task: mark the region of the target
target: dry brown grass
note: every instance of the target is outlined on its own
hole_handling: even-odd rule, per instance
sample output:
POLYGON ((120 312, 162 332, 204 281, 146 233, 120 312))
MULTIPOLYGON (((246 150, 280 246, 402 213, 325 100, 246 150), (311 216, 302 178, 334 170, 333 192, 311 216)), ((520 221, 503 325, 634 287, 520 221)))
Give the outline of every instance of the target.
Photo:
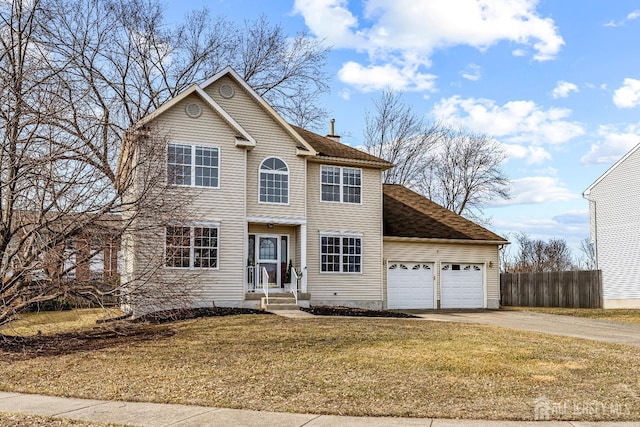
POLYGON ((107 308, 105 309, 78 309, 66 311, 59 311, 28 313, 20 314, 18 318, 6 325, 0 326, 0 333, 6 335, 14 336, 49 335, 60 333, 66 333, 80 330, 95 326, 97 320, 101 319, 112 318, 121 315, 122 311, 116 308, 107 308))
POLYGON ((640 420, 640 356, 636 348, 486 326, 397 319, 365 319, 323 318, 296 320, 272 316, 245 315, 180 322, 170 326, 174 334, 160 333, 145 340, 118 339, 111 346, 79 347, 51 356, 5 355, 0 363, 0 390, 102 399, 181 403, 245 409, 354 415, 505 419, 533 419, 535 399, 545 397, 553 404, 568 405, 569 410, 556 414, 554 418, 592 420, 640 420), (573 409, 597 404, 610 409, 580 413, 573 409))
POLYGON ((109 424, 93 423, 81 421, 37 416, 21 414, 0 413, 0 425, 4 427, 115 427, 115 424, 109 424))
POLYGON ((542 307, 506 307, 505 310, 526 311, 538 312, 547 314, 562 315, 579 317, 622 322, 633 323, 640 323, 640 309, 584 309, 564 308, 542 307))

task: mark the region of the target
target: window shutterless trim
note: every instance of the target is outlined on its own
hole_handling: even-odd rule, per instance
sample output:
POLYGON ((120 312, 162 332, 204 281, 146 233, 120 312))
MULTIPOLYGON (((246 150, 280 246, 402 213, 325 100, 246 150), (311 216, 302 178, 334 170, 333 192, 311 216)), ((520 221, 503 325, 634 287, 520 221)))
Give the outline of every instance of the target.
POLYGON ((260 164, 258 170, 258 203, 261 204, 279 205, 286 206, 290 205, 291 192, 290 188, 291 186, 291 182, 290 169, 287 163, 282 158, 275 156, 270 156, 263 159, 260 164), (282 161, 287 169, 286 171, 264 170, 264 173, 273 173, 278 175, 282 175, 287 177, 287 202, 276 202, 262 201, 261 198, 261 176, 263 172, 262 165, 268 160, 273 158, 282 161))
POLYGON ((363 274, 363 254, 364 250, 363 245, 364 244, 363 233, 352 231, 319 231, 319 274, 363 274), (333 254, 323 253, 323 237, 332 238, 337 238, 339 242, 339 253, 333 254), (360 254, 353 254, 345 253, 344 248, 344 238, 351 238, 360 240, 360 254), (339 271, 323 271, 323 256, 338 256, 339 271), (346 271, 345 268, 350 263, 344 263, 343 256, 356 256, 360 257, 360 271, 346 271))
POLYGON ((214 189, 220 189, 221 175, 221 150, 219 146, 209 145, 187 144, 183 143, 171 142, 165 145, 165 182, 167 186, 191 188, 214 189), (191 184, 186 184, 170 183, 168 171, 170 165, 175 165, 169 163, 168 154, 169 146, 175 146, 190 147, 191 149, 190 177, 191 184), (214 168, 217 170, 217 174, 216 178, 217 182, 217 186, 212 186, 196 185, 196 167, 203 167, 211 169, 214 168), (203 149, 212 149, 217 151, 217 166, 210 166, 196 165, 196 151, 198 148, 203 149))
POLYGON ((164 227, 164 250, 163 255, 164 257, 163 268, 171 270, 220 270, 220 222, 191 222, 187 224, 170 224, 164 227), (167 266, 167 227, 178 227, 189 228, 189 267, 167 266), (216 267, 195 267, 195 228, 203 228, 216 229, 216 247, 203 247, 210 250, 215 248, 216 252, 216 267))
POLYGON ((320 203, 336 203, 352 205, 362 205, 363 201, 363 173, 361 168, 354 167, 320 164, 319 189, 320 203), (337 185, 339 188, 339 200, 323 200, 323 185, 329 185, 337 185), (344 180, 344 170, 355 170, 359 171, 360 182, 360 186, 345 185, 344 180), (338 183, 323 183, 323 168, 335 168, 339 170, 339 179, 338 183), (351 202, 345 201, 345 187, 360 188, 360 202, 351 202))

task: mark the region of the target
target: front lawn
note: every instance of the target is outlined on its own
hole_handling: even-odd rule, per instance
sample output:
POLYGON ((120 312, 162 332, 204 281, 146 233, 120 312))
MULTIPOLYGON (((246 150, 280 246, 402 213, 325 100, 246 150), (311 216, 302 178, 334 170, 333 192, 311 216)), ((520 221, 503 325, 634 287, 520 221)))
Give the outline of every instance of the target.
POLYGON ((525 311, 539 312, 548 314, 572 316, 578 317, 634 323, 640 323, 640 309, 582 309, 566 308, 544 307, 503 307, 504 310, 525 311))
POLYGON ((17 319, 5 325, 0 326, 0 334, 13 336, 48 335, 77 331, 95 326, 97 320, 111 318, 123 315, 122 311, 117 308, 92 309, 77 309, 65 311, 55 311, 24 313, 19 315, 17 319))
POLYGON ((640 420, 640 355, 637 348, 485 326, 406 319, 365 319, 343 318, 288 319, 274 316, 244 315, 193 320, 161 325, 131 325, 132 335, 97 333, 85 341, 58 340, 43 348, 43 335, 17 343, 22 347, 0 354, 0 390, 101 399, 164 402, 275 411, 352 415, 504 419, 533 419, 535 402, 563 410, 552 413, 553 418, 591 420, 640 420))

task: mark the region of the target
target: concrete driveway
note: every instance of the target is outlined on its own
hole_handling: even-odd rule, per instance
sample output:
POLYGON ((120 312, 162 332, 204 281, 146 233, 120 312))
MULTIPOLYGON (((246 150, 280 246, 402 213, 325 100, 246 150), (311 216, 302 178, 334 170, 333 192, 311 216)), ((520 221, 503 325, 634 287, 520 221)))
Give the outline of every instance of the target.
POLYGON ((510 311, 482 311, 480 312, 433 312, 411 313, 427 320, 449 322, 457 322, 482 324, 551 334, 640 347, 640 324, 618 322, 530 312, 510 311))

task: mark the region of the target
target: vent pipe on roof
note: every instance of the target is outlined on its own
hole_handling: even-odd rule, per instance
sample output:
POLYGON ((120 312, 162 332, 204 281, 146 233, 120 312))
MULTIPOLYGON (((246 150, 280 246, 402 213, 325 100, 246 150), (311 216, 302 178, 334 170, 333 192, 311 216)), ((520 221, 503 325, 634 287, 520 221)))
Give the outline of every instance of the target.
POLYGON ((332 118, 330 122, 330 134, 326 135, 326 137, 333 140, 337 142, 340 142, 340 137, 339 135, 335 135, 335 119, 332 118))

